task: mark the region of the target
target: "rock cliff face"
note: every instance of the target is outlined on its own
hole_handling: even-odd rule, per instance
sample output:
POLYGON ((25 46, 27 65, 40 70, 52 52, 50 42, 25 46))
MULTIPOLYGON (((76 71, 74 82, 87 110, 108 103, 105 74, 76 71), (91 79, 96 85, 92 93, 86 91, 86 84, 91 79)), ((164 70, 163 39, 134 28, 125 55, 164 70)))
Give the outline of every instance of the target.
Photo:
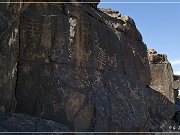
MULTIPOLYGON (((170 106, 167 109, 166 104, 166 103, 168 99, 171 103, 175 103, 174 91, 173 86, 174 82, 173 77, 173 71, 170 63, 168 62, 167 57, 167 56, 163 54, 158 54, 154 49, 150 49, 148 50, 148 54, 150 65, 151 77, 152 77, 150 86, 155 90, 159 92, 165 96, 166 98, 164 102, 160 102, 159 107, 160 107, 159 110, 163 112, 164 111, 166 110, 167 112, 167 118, 169 115, 171 118, 174 113, 175 109, 174 110, 174 105, 170 106), (169 110, 169 114, 168 112, 169 110)), ((162 101, 164 100, 163 98, 162 101)))
POLYGON ((1 49, 0 59, 4 59, 0 64, 1 68, 0 72, 1 76, 0 88, 0 100, 1 112, 10 112, 23 113, 59 122, 67 126, 72 131, 133 131, 147 131, 154 130, 154 125, 157 125, 159 121, 172 118, 173 114, 171 110, 166 108, 173 107, 173 90, 171 76, 172 73, 170 65, 161 65, 161 70, 156 71, 151 64, 149 64, 146 45, 142 42, 142 36, 136 28, 134 20, 127 16, 121 16, 117 12, 106 10, 95 9, 96 5, 89 4, 38 4, 18 5, 11 5, 10 9, 5 8, 1 9, 2 17, 2 24, 0 41, 1 49), (152 74, 159 71, 163 74, 165 81, 155 81, 156 77, 152 74), (162 73, 165 68, 166 73, 162 73), (163 89, 167 93, 162 93, 163 89), (166 83, 169 83, 165 86, 162 85, 166 83), (164 87, 159 89, 161 85, 164 87))
POLYGON ((159 54, 153 49, 148 49, 148 56, 150 67, 151 76, 151 80, 150 87, 154 90, 162 94, 164 96, 156 97, 154 99, 154 103, 152 104, 157 107, 157 111, 162 113, 163 118, 162 116, 161 120, 170 120, 175 114, 175 95, 173 87, 174 82, 173 79, 173 71, 171 65, 168 60, 166 55, 164 54, 159 54))

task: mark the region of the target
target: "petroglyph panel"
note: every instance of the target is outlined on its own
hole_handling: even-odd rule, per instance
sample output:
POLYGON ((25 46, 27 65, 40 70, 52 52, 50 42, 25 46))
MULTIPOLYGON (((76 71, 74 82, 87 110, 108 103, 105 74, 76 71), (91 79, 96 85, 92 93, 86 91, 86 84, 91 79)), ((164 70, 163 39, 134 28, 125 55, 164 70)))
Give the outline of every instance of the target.
POLYGON ((98 69, 101 70, 118 70, 121 72, 123 72, 122 53, 121 44, 118 40, 118 38, 115 34, 114 36, 110 35, 111 36, 107 37, 106 33, 111 33, 111 29, 104 29, 104 27, 102 24, 101 26, 98 24, 100 23, 95 21, 95 22, 91 22, 91 27, 93 27, 92 35, 94 49, 93 54, 93 67, 98 69), (106 37, 108 39, 110 39, 105 41, 106 37), (96 26, 93 25, 95 25, 94 23, 96 22, 96 26), (99 32, 97 34, 97 31, 101 31, 99 32), (114 44, 111 43, 114 42, 114 44), (97 27, 98 25, 99 27, 97 27))
MULTIPOLYGON (((148 68, 146 50, 141 41, 140 45, 127 35, 120 35, 121 39, 110 26, 106 24, 109 18, 104 14, 91 8, 87 5, 83 5, 75 6, 70 4, 58 5, 48 5, 40 5, 28 7, 22 14, 21 18, 22 22, 21 27, 21 58, 19 62, 19 66, 17 88, 17 113, 26 113, 61 122, 66 124, 73 129, 80 131, 82 126, 83 131, 134 131, 142 131, 142 129, 149 130, 149 111, 150 105, 146 102, 152 97, 148 95, 149 89, 143 87, 148 84, 148 76, 145 72, 148 68), (146 79, 138 77, 140 73, 146 79), (103 16, 107 17, 104 21, 103 16), (29 12, 33 14, 28 15, 29 12), (141 80, 143 84, 139 82, 141 80)), ((165 98, 161 97, 162 103, 167 103, 165 98)), ((14 72, 17 70, 12 70, 11 77, 15 75, 14 72)), ((2 59, 6 60, 6 56, 2 59)), ((3 78, 6 80, 7 76, 3 78)), ((155 110, 158 108, 152 108, 155 110)))
POLYGON ((54 62, 68 64, 73 64, 72 62, 74 58, 73 57, 74 50, 73 49, 73 38, 69 39, 70 37, 70 26, 69 21, 68 23, 69 18, 63 15, 57 15, 59 16, 51 17, 52 24, 51 25, 52 28, 51 31, 52 32, 51 39, 52 42, 50 43, 52 44, 51 48, 50 59, 54 62))
POLYGON ((144 99, 144 97, 142 93, 141 95, 143 88, 137 82, 117 72, 112 72, 110 71, 105 73, 105 83, 107 84, 107 88, 109 91, 109 95, 111 106, 111 117, 112 115, 111 121, 112 119, 111 124, 115 127, 111 130, 114 131, 121 130, 123 131, 125 127, 128 127, 130 129, 133 125, 132 123, 135 123, 136 126, 140 125, 143 120, 148 119, 146 112, 145 112, 147 108, 144 106, 146 106, 145 103, 135 102, 137 100, 144 99), (118 127, 114 125, 119 125, 118 122, 124 123, 123 127, 122 125, 118 127), (143 106, 143 108, 138 108, 138 109, 134 106, 143 106), (130 124, 127 125, 126 121, 133 122, 130 124), (126 117, 127 118, 125 122, 122 117, 126 117), (125 91, 123 90, 126 89, 125 91))
POLYGON ((106 65, 106 58, 107 60, 106 56, 107 57, 105 52, 106 51, 102 49, 99 44, 100 44, 99 41, 98 35, 97 32, 94 32, 95 38, 94 40, 95 44, 94 43, 95 47, 95 52, 94 52, 97 57, 95 59, 94 63, 98 65, 98 69, 102 70, 105 69, 106 65))
POLYGON ((48 55, 47 54, 45 47, 40 48, 41 42, 41 37, 43 26, 42 27, 41 23, 43 20, 43 18, 41 17, 37 17, 22 15, 24 20, 21 24, 20 29, 21 36, 19 37, 21 38, 20 43, 20 49, 21 59, 28 60, 37 60, 46 59, 44 58, 48 55))

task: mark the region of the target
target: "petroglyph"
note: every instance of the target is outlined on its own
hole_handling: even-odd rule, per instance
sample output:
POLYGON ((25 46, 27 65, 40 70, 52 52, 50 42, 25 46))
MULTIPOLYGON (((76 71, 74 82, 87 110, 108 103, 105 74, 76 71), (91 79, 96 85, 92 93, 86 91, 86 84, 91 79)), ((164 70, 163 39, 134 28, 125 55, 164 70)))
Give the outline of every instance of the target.
POLYGON ((116 54, 112 54, 114 55, 110 57, 103 48, 101 48, 99 44, 99 40, 98 37, 97 32, 94 32, 95 38, 95 50, 97 53, 97 58, 95 59, 99 66, 99 69, 102 70, 106 68, 108 66, 115 68, 117 68, 118 64, 117 66, 117 54, 115 53, 116 54))
POLYGON ((43 23, 43 29, 41 39, 41 45, 46 47, 49 48, 51 47, 51 17, 50 16, 46 16, 45 18, 44 16, 44 22, 46 23, 43 23))
POLYGON ((9 38, 9 43, 8 43, 10 47, 11 47, 11 46, 16 40, 18 32, 18 29, 15 29, 12 33, 10 39, 9 38))
MULTIPOLYGON (((40 31, 41 27, 41 23, 40 22, 41 18, 39 19, 40 18, 29 17, 27 18, 25 19, 27 19, 26 22, 26 32, 30 33, 33 39, 34 38, 36 37, 38 32, 40 31)), ((47 25, 45 22, 44 25, 46 24, 47 25)))
POLYGON ((103 70, 106 65, 106 54, 104 50, 102 48, 98 47, 97 48, 99 51, 99 53, 97 58, 97 62, 101 63, 100 64, 100 69, 103 70))
POLYGON ((102 49, 99 45, 99 41, 98 37, 97 32, 94 32, 95 38, 95 48, 98 54, 97 53, 97 58, 94 60, 98 61, 96 62, 100 64, 99 65, 100 70, 103 70, 106 66, 106 60, 107 58, 105 50, 102 49))
POLYGON ((134 106, 133 107, 132 103, 130 103, 132 110, 132 111, 134 115, 134 117, 132 117, 132 120, 135 116, 136 120, 137 121, 140 123, 141 123, 138 118, 135 111, 134 106))
POLYGON ((165 111, 152 114, 152 110, 159 111, 162 107, 155 107, 161 104, 164 106, 169 103, 166 98, 153 94, 148 84, 141 83, 140 81, 150 81, 150 75, 146 73, 148 61, 146 57, 146 48, 142 42, 136 38, 135 25, 127 30, 120 26, 113 29, 111 23, 118 23, 123 26, 122 21, 115 18, 108 17, 107 15, 87 5, 82 6, 81 4, 77 7, 70 4, 36 4, 31 4, 24 10, 20 16, 20 41, 17 45, 15 39, 19 40, 13 31, 16 24, 14 17, 11 23, 11 12, 5 19, 7 25, 0 26, 2 32, 10 26, 6 32, 1 33, 2 56, 0 56, 0 65, 2 68, 0 82, 0 86, 3 90, 0 98, 2 105, 7 104, 9 101, 5 99, 11 93, 16 94, 17 105, 16 112, 34 115, 41 114, 41 117, 59 122, 65 124, 70 127, 72 131, 78 131, 85 127, 83 131, 108 131, 122 131, 137 130, 150 131, 151 118, 159 119, 157 117, 165 116, 165 111), (19 63, 17 79, 16 76, 17 59, 19 63), (19 51, 23 54, 17 57, 14 55, 19 55, 19 51), (105 24, 107 21, 111 26, 105 24), (148 125, 147 128, 143 125, 148 125))
POLYGON ((129 42, 128 45, 131 49, 133 53, 133 54, 136 58, 138 56, 141 60, 143 64, 147 67, 149 67, 149 65, 147 61, 148 61, 148 58, 146 57, 142 57, 142 55, 138 53, 138 50, 137 52, 129 42))
POLYGON ((100 72, 96 71, 95 72, 95 76, 96 80, 95 78, 95 84, 99 85, 103 85, 101 74, 100 72))
POLYGON ((126 101, 127 99, 121 92, 117 91, 117 98, 122 99, 120 100, 126 101))
POLYGON ((117 68, 118 64, 117 66, 117 55, 115 53, 114 56, 110 57, 111 56, 108 56, 108 60, 109 66, 116 68, 117 68))
POLYGON ((131 94, 136 100, 140 100, 140 97, 139 97, 137 92, 135 91, 137 90, 131 90, 131 94))

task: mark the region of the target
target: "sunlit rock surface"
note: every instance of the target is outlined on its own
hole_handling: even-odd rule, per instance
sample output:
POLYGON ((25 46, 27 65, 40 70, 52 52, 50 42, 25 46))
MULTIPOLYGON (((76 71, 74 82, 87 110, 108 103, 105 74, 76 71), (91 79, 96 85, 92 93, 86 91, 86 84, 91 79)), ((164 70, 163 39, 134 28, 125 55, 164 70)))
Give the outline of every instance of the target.
MULTIPOLYGON (((101 131, 105 132, 126 131, 154 131, 154 125, 160 125, 159 122, 165 119, 171 119, 173 116, 170 108, 174 106, 173 96, 171 92, 172 85, 171 78, 172 71, 170 65, 163 66, 167 72, 162 74, 167 82, 157 82, 157 85, 167 83, 168 86, 165 85, 165 91, 169 90, 168 94, 162 92, 156 85, 152 85, 154 69, 151 66, 152 64, 148 58, 146 45, 142 42, 142 37, 136 27, 134 20, 128 16, 122 16, 116 12, 111 16, 107 10, 105 13, 90 4, 34 4, 14 5, 9 9, 4 8, 0 10, 2 12, 6 11, 8 15, 4 14, 6 20, 6 24, 10 24, 12 20, 16 23, 5 36, 6 40, 0 39, 1 45, 1 55, 9 58, 3 61, 0 72, 2 80, 6 80, 5 83, 1 80, 0 101, 0 112, 10 112, 29 114, 37 117, 55 121, 67 126, 72 131, 101 131), (13 30, 20 33, 17 39, 12 34, 13 30), (9 41, 14 48, 14 54, 9 49, 9 41), (8 75, 9 80, 2 77, 8 75), (10 63, 5 65, 4 63, 10 63)), ((1 35, 9 28, 3 25, 1 35)), ((21 127, 25 130, 27 127, 21 127)))

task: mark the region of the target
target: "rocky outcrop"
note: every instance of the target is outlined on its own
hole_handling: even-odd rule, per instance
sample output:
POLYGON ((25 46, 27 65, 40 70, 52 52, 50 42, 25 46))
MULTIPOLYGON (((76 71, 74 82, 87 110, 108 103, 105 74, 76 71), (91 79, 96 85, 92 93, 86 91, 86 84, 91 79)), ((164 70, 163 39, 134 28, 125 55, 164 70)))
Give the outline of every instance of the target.
MULTIPOLYGON (((116 31, 106 23, 101 16, 105 16, 105 14, 86 5, 75 7, 72 5, 64 5, 63 8, 56 5, 49 5, 46 9, 42 10, 34 5, 30 5, 22 14, 20 32, 22 34, 20 44, 20 60, 18 68, 18 78, 16 90, 17 105, 16 112, 29 114, 57 121, 67 125, 73 130, 78 131, 134 131, 132 130, 143 131, 148 130, 149 123, 147 123, 149 118, 145 98, 146 88, 143 87, 138 80, 145 84, 148 84, 148 64, 146 52, 146 48, 143 43, 131 38, 120 32, 116 34, 116 31), (125 120, 125 115, 128 118, 125 120)), ((108 22, 110 18, 106 15, 108 22)), ((122 24, 118 24, 125 28, 122 24)))
POLYGON ((153 49, 149 49, 148 52, 149 62, 152 64, 165 64, 169 63, 167 59, 167 55, 163 54, 158 54, 157 51, 156 51, 153 49))
MULTIPOLYGON (((49 119, 67 125, 71 131, 102 131, 106 132, 127 131, 146 131, 153 130, 152 125, 158 121, 165 119, 169 119, 172 115, 170 109, 165 110, 164 108, 173 107, 173 101, 171 93, 171 75, 170 65, 160 64, 168 72, 162 73, 162 69, 157 71, 164 74, 165 81, 156 84, 152 83, 151 76, 156 70, 150 67, 147 55, 147 46, 142 42, 142 37, 137 29, 133 19, 127 16, 109 16, 109 11, 104 13, 88 4, 27 4, 22 8, 20 16, 20 23, 19 27, 20 35, 17 52, 13 58, 18 59, 17 70, 17 78, 10 79, 16 84, 11 87, 11 91, 2 86, 1 96, 3 91, 5 91, 4 95, 14 94, 9 99, 16 98, 17 104, 8 110, 15 108, 15 112, 29 114, 40 118, 49 119), (161 85, 165 83, 169 83, 169 89, 163 85, 165 91, 169 90, 169 93, 163 93, 156 85, 161 85)), ((2 110, 6 110, 7 106, 4 101, 1 102, 2 110)), ((4 62, 13 63, 13 60, 9 59, 4 62)), ((12 73, 13 69, 7 69, 8 73, 12 73)), ((9 45, 7 43, 1 48, 5 48, 9 45)), ((6 49, 7 55, 12 54, 6 49)), ((7 65, 3 66, 6 70, 7 65)), ((11 22, 11 18, 7 20, 11 22)), ((9 13, 11 11, 5 10, 9 13)))
POLYGON ((113 10, 110 8, 99 8, 99 10, 100 10, 108 15, 108 16, 119 19, 121 16, 122 15, 118 12, 120 11, 114 10, 113 10))
POLYGON ((167 56, 163 54, 159 54, 153 49, 149 49, 148 52, 148 56, 150 64, 151 78, 152 76, 151 83, 151 87, 156 90, 163 94, 164 95, 173 103, 174 103, 174 96, 173 91, 174 85, 173 87, 174 82, 173 75, 173 71, 171 65, 167 59, 167 56))
POLYGON ((173 86, 173 71, 170 63, 168 62, 167 57, 167 56, 163 54, 159 54, 153 49, 149 49, 148 52, 148 56, 150 64, 151 78, 152 76, 150 87, 159 92, 163 95, 164 95, 164 99, 162 99, 158 98, 159 101, 155 101, 157 102, 155 103, 158 107, 158 111, 162 112, 165 120, 166 119, 170 118, 169 119, 173 117, 175 113, 175 105, 174 107, 175 100, 173 86), (169 103, 174 103, 172 104, 167 104, 169 103))

